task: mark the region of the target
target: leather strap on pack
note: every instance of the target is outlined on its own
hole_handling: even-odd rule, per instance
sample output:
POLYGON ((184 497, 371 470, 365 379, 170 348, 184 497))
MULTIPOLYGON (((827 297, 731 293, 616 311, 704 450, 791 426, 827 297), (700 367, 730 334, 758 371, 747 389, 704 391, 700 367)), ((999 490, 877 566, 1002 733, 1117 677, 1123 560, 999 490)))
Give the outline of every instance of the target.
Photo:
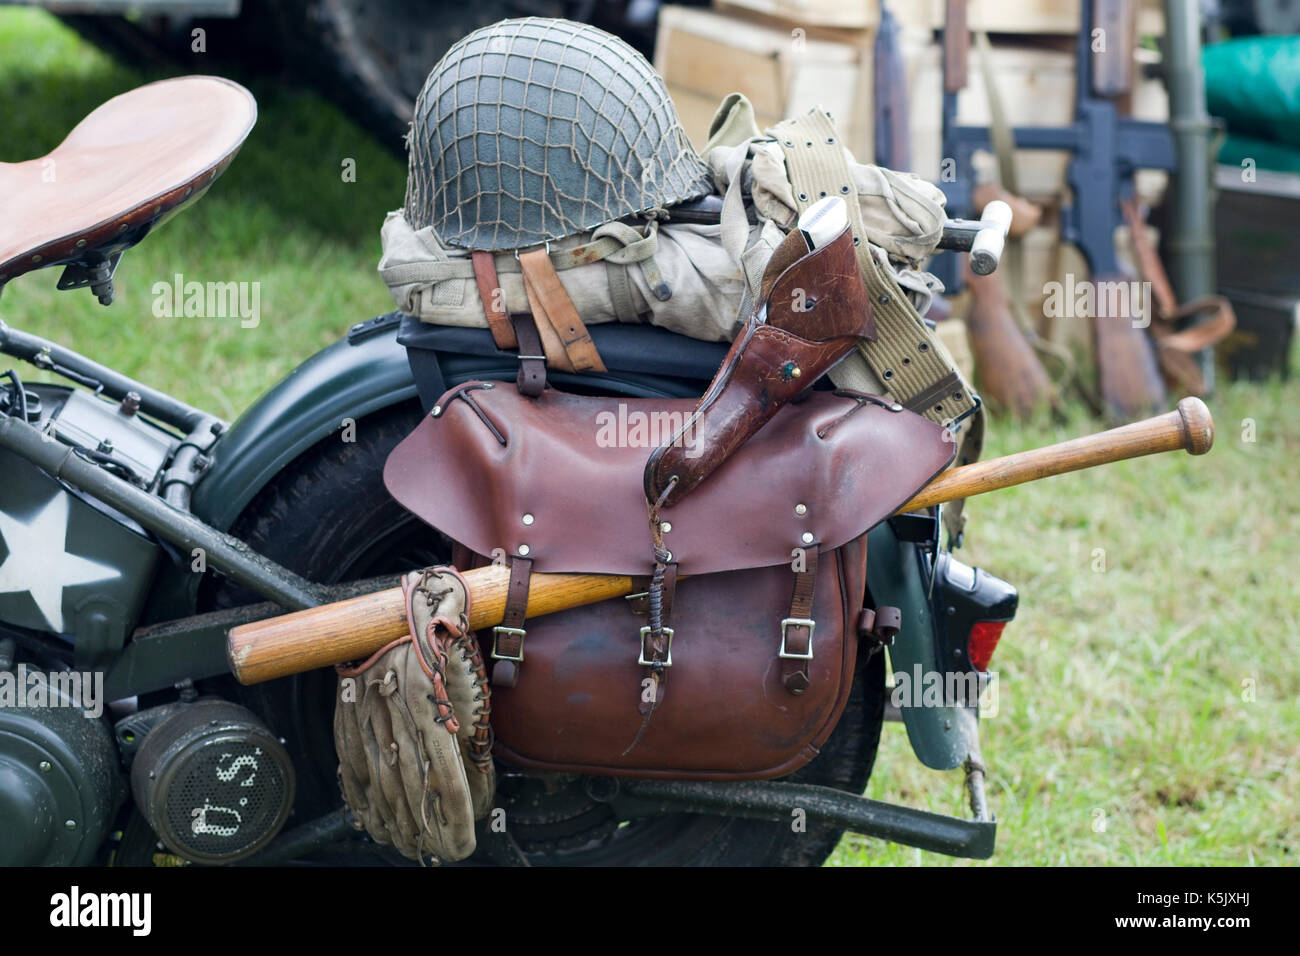
MULTIPOLYGON (((876 341, 863 341, 857 346, 882 384, 901 404, 939 424, 947 425, 968 415, 978 407, 976 396, 967 386, 890 271, 875 259, 867 239, 860 207, 856 202, 847 202, 849 216, 857 247, 857 256, 872 302, 878 334, 876 341)), ((771 129, 782 147, 798 213, 827 195, 856 196, 856 190, 839 135, 827 112, 819 109, 778 124, 771 129)))
POLYGON ((782 664, 782 679, 787 691, 796 695, 804 692, 810 684, 809 664, 813 656, 813 639, 815 623, 812 617, 815 585, 818 566, 818 544, 815 542, 803 548, 802 569, 795 572, 795 581, 789 616, 781 621, 781 639, 779 654, 782 664))
POLYGON ((512 327, 518 342, 520 367, 517 376, 517 387, 521 394, 535 398, 541 395, 547 384, 546 359, 533 317, 525 312, 511 316, 512 327))
POLYGON ((496 662, 492 675, 492 685, 513 688, 518 683, 520 667, 524 658, 525 624, 532 564, 530 559, 512 555, 510 559, 510 580, 502 623, 493 629, 493 642, 491 656, 496 662))
POLYGON ((504 307, 504 297, 502 293, 492 252, 477 250, 472 253, 472 261, 478 290, 490 331, 497 347, 502 350, 513 350, 519 347, 515 333, 504 307))
POLYGON ((587 329, 561 282, 546 249, 536 249, 519 255, 527 295, 549 365, 564 371, 574 372, 606 370, 587 329))
MULTIPOLYGON (((652 576, 634 576, 632 580, 633 592, 625 597, 629 611, 639 617, 647 617, 649 613, 649 606, 650 588, 653 580, 652 576)), ((662 599, 662 613, 664 621, 670 620, 675 590, 675 576, 676 566, 674 565, 674 576, 673 587, 665 583, 662 599)))

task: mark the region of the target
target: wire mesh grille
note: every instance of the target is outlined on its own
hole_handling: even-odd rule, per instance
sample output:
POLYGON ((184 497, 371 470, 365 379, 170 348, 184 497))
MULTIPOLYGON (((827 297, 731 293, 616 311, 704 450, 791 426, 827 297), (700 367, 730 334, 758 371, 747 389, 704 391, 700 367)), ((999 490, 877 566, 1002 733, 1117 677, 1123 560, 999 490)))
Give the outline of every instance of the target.
POLYGON ((406 218, 417 229, 432 225, 442 242, 467 249, 514 250, 580 233, 617 218, 698 197, 712 191, 707 169, 691 146, 662 81, 644 57, 619 38, 591 26, 558 19, 530 18, 500 22, 469 34, 451 48, 430 75, 417 100, 410 142, 406 218))
POLYGON ((288 795, 287 783, 277 760, 261 746, 256 737, 245 739, 225 737, 206 741, 183 761, 163 798, 163 807, 169 828, 180 846, 198 855, 218 858, 236 855, 264 838, 276 825, 288 795))

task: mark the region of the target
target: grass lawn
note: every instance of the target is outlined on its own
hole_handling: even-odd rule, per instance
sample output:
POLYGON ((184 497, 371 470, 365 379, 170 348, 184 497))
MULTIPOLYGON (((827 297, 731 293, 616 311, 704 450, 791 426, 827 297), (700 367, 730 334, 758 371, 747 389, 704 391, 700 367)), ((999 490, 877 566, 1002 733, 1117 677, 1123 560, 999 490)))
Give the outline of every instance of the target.
MULTIPOLYGON (((1021 609, 994 658, 1001 708, 982 733, 991 804, 1001 822, 995 864, 1287 864, 1300 853, 1296 815, 1300 797, 1300 666, 1297 662, 1300 554, 1300 376, 1285 384, 1224 386, 1210 403, 1218 424, 1218 445, 1208 456, 1164 455, 1031 484, 973 500, 964 560, 986 567, 1020 587, 1021 609)), ((0 319, 48 336, 226 417, 234 417, 260 393, 354 322, 392 308, 376 272, 382 215, 402 202, 406 169, 311 92, 254 83, 262 118, 232 168, 201 202, 126 255, 118 274, 118 302, 105 310, 86 292, 55 294, 55 271, 33 273, 9 284, 0 300, 0 319), (187 280, 261 282, 261 323, 250 330, 231 320, 156 318, 150 287, 179 273, 187 280), (355 159, 356 182, 343 182, 341 168, 355 159)), ((0 87, 7 93, 0 162, 43 155, 98 102, 152 77, 116 64, 41 12, 0 8, 0 87)), ((901 725, 888 724, 868 796, 947 813, 965 813, 959 774, 927 771, 912 757, 901 725)), ((1064 425, 1027 427, 995 422, 987 454, 1000 455, 1096 430, 1097 425, 1078 414, 1064 425)), ((832 865, 962 863, 943 857, 849 835, 832 858, 832 865)))
MULTIPOLYGON (((981 740, 989 775, 988 797, 1000 823, 994 864, 1143 865, 1294 864, 1300 854, 1300 666, 1291 655, 1300 645, 1300 596, 1294 576, 1300 568, 1300 423, 1294 411, 1300 379, 1284 385, 1227 385, 1209 402, 1217 423, 1216 447, 1206 456, 1160 455, 1031 483, 971 500, 964 560, 990 569, 1020 588, 1021 607, 992 660, 1000 681, 997 715, 983 724, 981 740)), ((902 725, 887 723, 868 796, 946 813, 964 813, 960 772, 930 772, 912 757, 902 725)), ((837 864, 969 864, 965 862, 849 835, 830 861, 837 864)), ((1064 427, 1023 429, 995 422, 987 455, 1000 455, 1079 435, 1097 426, 1080 416, 1064 427)))
MULTIPOLYGON (((230 420, 310 354, 341 336, 353 322, 393 309, 392 300, 376 271, 380 252, 379 231, 385 212, 403 205, 406 166, 314 93, 270 81, 250 84, 259 105, 259 121, 234 162, 206 196, 124 255, 116 277, 117 300, 110 308, 101 307, 88 292, 56 293, 57 269, 31 273, 9 283, 0 297, 0 317, 7 323, 54 339, 230 420), (188 282, 260 282, 260 324, 244 329, 239 319, 158 318, 152 313, 154 283, 172 283, 178 273, 188 282), (343 163, 355 160, 355 182, 344 182, 343 163)), ((15 162, 46 154, 87 113, 109 97, 161 76, 145 74, 115 62, 43 12, 0 7, 0 87, 6 94, 0 161, 15 162)))

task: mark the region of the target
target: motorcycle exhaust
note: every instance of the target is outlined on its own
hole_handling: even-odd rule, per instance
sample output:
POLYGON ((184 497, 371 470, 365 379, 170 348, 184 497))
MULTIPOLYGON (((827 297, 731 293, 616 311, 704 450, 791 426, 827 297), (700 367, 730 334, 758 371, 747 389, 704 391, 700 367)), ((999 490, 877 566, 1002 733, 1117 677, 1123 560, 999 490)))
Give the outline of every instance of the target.
MULTIPOLYGON (((363 659, 408 631, 402 589, 398 587, 237 627, 228 632, 227 655, 231 671, 242 684, 254 684, 347 661, 363 659)), ((951 469, 933 480, 897 511, 901 513, 1094 466, 1169 451, 1184 450, 1196 456, 1207 452, 1213 444, 1213 421, 1207 406, 1198 398, 1184 398, 1173 411, 1146 420, 1048 446, 951 469)), ((634 591, 632 577, 611 575, 533 573, 526 614, 530 618, 626 595, 634 591)), ((462 573, 470 592, 470 627, 475 631, 501 623, 511 574, 508 566, 494 565, 462 573)))

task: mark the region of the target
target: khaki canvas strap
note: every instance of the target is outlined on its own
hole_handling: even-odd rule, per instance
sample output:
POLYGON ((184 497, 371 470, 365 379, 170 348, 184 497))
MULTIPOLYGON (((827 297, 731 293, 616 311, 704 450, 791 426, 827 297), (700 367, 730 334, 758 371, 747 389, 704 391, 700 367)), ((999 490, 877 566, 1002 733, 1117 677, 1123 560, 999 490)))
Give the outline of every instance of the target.
MULTIPOLYGON (((947 358, 946 352, 921 318, 888 268, 877 262, 869 247, 859 204, 853 200, 846 203, 857 247, 857 255, 872 302, 878 333, 877 341, 862 341, 857 347, 881 383, 901 404, 939 424, 949 424, 970 414, 978 407, 977 398, 947 358)), ((829 115, 820 108, 796 118, 781 122, 771 129, 783 151, 797 206, 797 213, 830 194, 856 199, 856 190, 840 137, 829 115)))
MULTIPOLYGON (((657 236, 646 236, 633 230, 636 241, 630 243, 625 233, 602 232, 598 229, 588 243, 561 249, 552 249, 549 256, 556 271, 563 271, 607 260, 627 265, 652 260, 657 250, 657 236)), ((472 278, 476 274, 472 261, 457 257, 395 264, 378 270, 382 279, 389 286, 417 283, 436 283, 448 280, 472 278)), ((521 272, 513 253, 492 253, 496 270, 499 274, 513 274, 521 272)))
POLYGON ((472 253, 472 261, 477 286, 489 327, 495 343, 500 350, 513 350, 518 348, 518 342, 504 307, 504 300, 497 274, 493 254, 487 251, 477 250, 472 253))
MULTIPOLYGON (((1058 392, 1063 392, 1070 384, 1076 373, 1074 358, 1070 351, 1040 335, 1026 308, 1022 296, 1026 242, 1023 236, 1008 235, 998 269, 1005 277, 1008 305, 1014 320, 1033 349, 1041 357, 1049 357, 1054 361, 1050 380, 1058 392)), ((990 138, 998 166, 998 176, 1001 187, 1016 196, 1021 196, 1017 172, 1014 137, 997 81, 992 56, 992 46, 986 31, 978 31, 975 35, 975 46, 990 116, 990 138)), ((1061 247, 1058 243, 1055 248, 1052 275, 1059 275, 1059 260, 1061 247)))
POLYGON ((519 255, 527 295, 549 364, 564 371, 606 371, 588 331, 562 284, 545 249, 536 249, 519 255))

